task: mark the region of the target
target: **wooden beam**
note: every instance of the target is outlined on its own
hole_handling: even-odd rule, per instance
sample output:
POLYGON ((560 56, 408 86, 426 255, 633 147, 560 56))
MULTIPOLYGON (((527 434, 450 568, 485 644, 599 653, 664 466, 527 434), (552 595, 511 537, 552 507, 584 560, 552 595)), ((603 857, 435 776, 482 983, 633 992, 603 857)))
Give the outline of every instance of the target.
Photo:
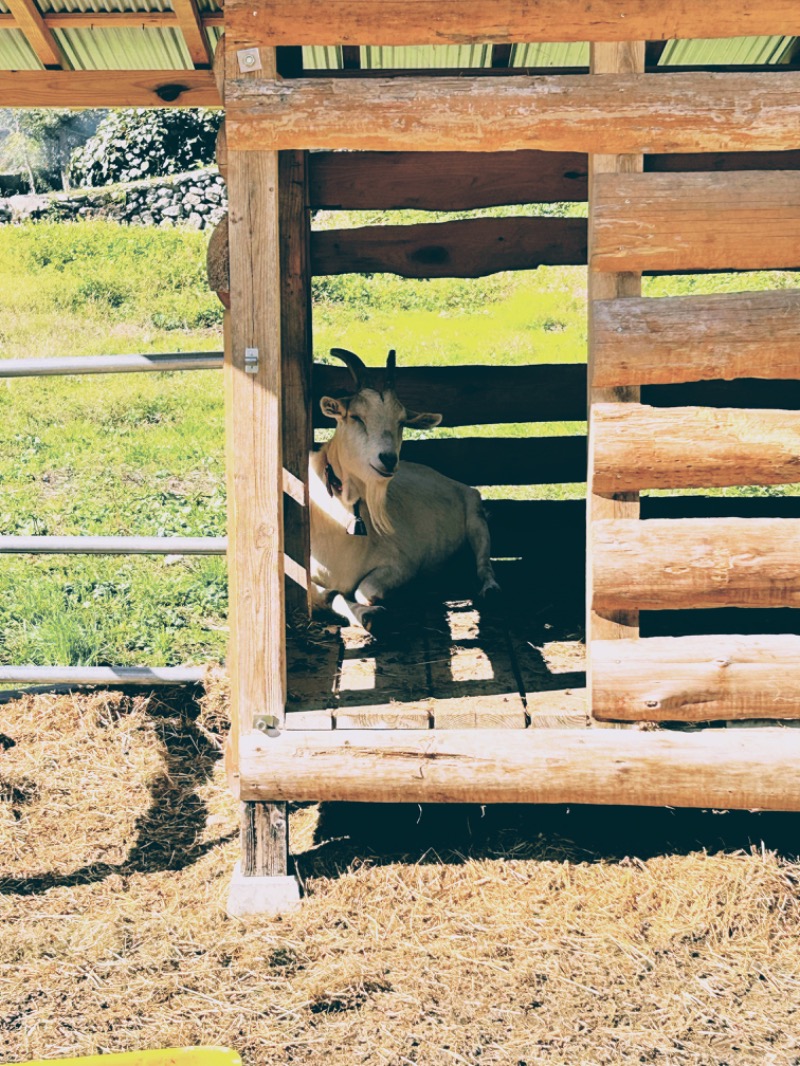
POLYGON ((613 611, 626 609, 633 605, 642 610, 686 609, 726 607, 800 607, 800 520, 782 519, 732 519, 634 520, 596 521, 591 528, 594 565, 593 603, 595 610, 613 611))
POLYGON ((501 205, 587 200, 587 158, 582 154, 521 151, 499 153, 490 157, 463 152, 392 152, 378 153, 356 152, 323 152, 310 155, 310 197, 312 207, 351 210, 407 208, 430 210, 460 210, 501 205))
POLYGON ((4 106, 24 108, 28 107, 95 108, 128 107, 219 107, 221 103, 211 71, 174 70, 162 71, 0 71, 0 97, 4 106))
POLYGON ((687 721, 698 722, 747 718, 800 719, 800 637, 793 635, 735 636, 707 636, 595 642, 592 651, 595 678, 594 712, 599 718, 632 721, 687 721))
MULTIPOLYGON (((39 60, 45 68, 58 68, 71 69, 71 64, 53 35, 52 30, 47 26, 39 9, 34 0, 7 0, 7 5, 14 18, 17 27, 23 34, 39 60)), ((7 102, 3 98, 4 106, 7 102)))
POLYGON ((196 0, 171 0, 178 28, 183 36, 193 63, 197 66, 205 66, 210 67, 213 61, 213 52, 206 34, 196 0))
POLYGON ((532 269, 542 265, 583 265, 587 260, 586 220, 577 218, 536 218, 519 217, 500 219, 483 218, 413 225, 361 227, 353 229, 315 231, 311 238, 312 271, 316 275, 351 273, 391 272, 409 278, 454 277, 482 277, 499 271, 532 269))
POLYGON ((604 271, 657 270, 661 271, 792 268, 800 267, 800 176, 795 172, 774 171, 769 173, 604 175, 597 181, 595 203, 595 231, 590 263, 593 269, 604 271))
MULTIPOLYGON (((176 14, 171 11, 141 11, 51 12, 41 13, 45 25, 49 30, 76 29, 116 29, 123 28, 156 29, 175 28, 177 24, 176 14)), ((224 14, 207 12, 200 14, 200 23, 207 28, 224 26, 224 14)), ((16 22, 12 14, 0 14, 0 29, 16 28, 16 22)))
POLYGON ((392 0, 329 0, 322 15, 316 0, 279 0, 258 6, 246 0, 226 0, 226 23, 251 44, 289 44, 322 45, 349 44, 415 45, 493 41, 501 44, 519 41, 605 42, 786 34, 798 29, 797 11, 794 0, 765 0, 758 4, 712 0, 697 5, 688 0, 664 4, 664 0, 564 0, 532 5, 526 0, 507 0, 501 3, 472 0, 392 0))
POLYGON ((800 412, 774 410, 691 408, 656 408, 635 404, 595 404, 593 408, 593 484, 596 491, 610 493, 659 488, 705 488, 731 486, 789 484, 800 481, 800 412))
POLYGON ((654 76, 634 72, 596 78, 590 75, 523 78, 517 76, 355 79, 344 81, 329 78, 255 82, 242 79, 229 82, 226 99, 230 145, 244 151, 288 148, 434 151, 439 150, 494 151, 527 149, 614 153, 779 150, 797 148, 797 117, 800 112, 800 72, 775 74, 669 74, 654 76))
POLYGON ((409 440, 403 444, 402 459, 432 467, 447 476, 471 485, 523 485, 584 482, 586 475, 586 437, 577 436, 550 436, 534 438, 443 438, 428 440, 409 440))
MULTIPOLYGON (((589 432, 589 449, 587 479, 587 520, 586 607, 587 643, 601 638, 613 640, 638 636, 639 616, 635 603, 618 603, 610 610, 599 610, 594 593, 595 571, 593 527, 608 520, 624 520, 634 526, 639 515, 639 502, 637 493, 606 495, 594 483, 595 470, 592 449, 592 424, 594 407, 599 403, 627 404, 637 402, 640 397, 636 388, 602 388, 595 382, 595 349, 591 309, 597 300, 636 298, 641 296, 641 275, 634 273, 601 273, 590 266, 588 277, 589 332, 587 377, 589 432)), ((644 64, 644 42, 625 44, 592 43, 590 57, 594 80, 601 85, 622 75, 633 76, 644 64)), ((642 155, 589 155, 589 218, 588 231, 590 254, 597 238, 596 189, 602 177, 642 171, 642 155)), ((589 656, 587 670, 588 708, 592 712, 592 685, 591 660, 589 656)))
POLYGON ((593 730, 361 730, 286 732, 274 739, 253 735, 242 741, 242 793, 246 798, 300 801, 519 803, 590 804, 800 810, 800 733, 772 727, 757 731, 709 730, 696 733, 593 730))
POLYGON ((597 301, 592 306, 596 382, 604 387, 640 384, 666 384, 702 380, 753 377, 768 379, 800 379, 800 290, 783 291, 597 301))

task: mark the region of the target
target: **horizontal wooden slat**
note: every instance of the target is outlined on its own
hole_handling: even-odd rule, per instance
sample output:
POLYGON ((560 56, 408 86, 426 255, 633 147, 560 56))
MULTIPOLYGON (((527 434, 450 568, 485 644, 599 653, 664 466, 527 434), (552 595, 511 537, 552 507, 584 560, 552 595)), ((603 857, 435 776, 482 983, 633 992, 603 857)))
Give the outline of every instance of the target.
MULTIPOLYGON (((102 10, 85 12, 79 11, 42 12, 42 20, 50 30, 77 29, 89 29, 98 30, 127 28, 144 29, 165 29, 177 27, 177 17, 173 11, 111 11, 102 10)), ((200 13, 200 21, 204 27, 222 27, 224 23, 224 16, 221 11, 200 13)), ((12 14, 0 14, 0 29, 9 29, 16 28, 16 22, 12 14)))
POLYGON ((329 0, 321 12, 318 0, 277 0, 269 4, 256 4, 242 0, 226 0, 225 22, 236 38, 261 45, 415 45, 460 42, 574 41, 669 40, 673 38, 787 34, 798 30, 795 0, 766 0, 758 4, 720 0, 668 3, 663 0, 557 0, 532 5, 528 0, 411 0, 329 0))
POLYGON ((800 174, 793 172, 776 171, 767 173, 689 174, 628 174, 599 176, 594 192, 595 236, 590 267, 610 271, 656 270, 660 271, 789 268, 800 267, 800 174))
MULTIPOLYGON (((464 210, 503 205, 570 201, 586 202, 588 190, 586 153, 527 151, 494 153, 491 158, 467 152, 322 152, 310 154, 309 162, 311 207, 326 209, 367 210, 412 209, 439 210, 464 210)), ((660 155, 645 156, 645 172, 721 172, 747 170, 800 170, 800 151, 660 155)))
POLYGON ((596 492, 611 493, 658 488, 704 488, 730 486, 785 484, 800 482, 800 413, 782 410, 723 409, 697 407, 659 409, 637 404, 595 404, 592 409, 591 452, 596 492))
POLYGON ((311 264, 314 275, 353 273, 391 272, 407 278, 453 277, 480 277, 505 270, 531 269, 543 265, 579 265, 587 262, 587 220, 576 218, 518 218, 484 218, 400 226, 384 225, 313 233, 311 239, 311 264))
POLYGON ((432 467, 447 476, 470 485, 518 485, 584 482, 586 478, 586 439, 582 436, 554 436, 534 438, 446 438, 406 441, 402 448, 402 460, 432 467))
POLYGON ((0 96, 3 106, 25 108, 31 107, 90 108, 135 107, 219 107, 221 103, 212 72, 207 70, 126 71, 122 70, 72 71, 0 71, 0 96))
POLYGON ((594 609, 603 612, 635 607, 644 610, 681 609, 715 607, 800 607, 800 521, 776 519, 730 519, 701 519, 633 521, 603 521, 593 524, 593 540, 595 584, 594 609))
POLYGON ((773 150, 795 148, 800 99, 800 72, 776 74, 691 74, 527 77, 474 77, 345 79, 303 78, 287 81, 229 80, 225 86, 228 141, 230 150, 337 149, 431 151, 512 151, 521 149, 613 153, 773 150))
POLYGON ((791 635, 727 636, 706 636, 593 642, 591 655, 593 671, 593 714, 600 719, 639 720, 707 721, 746 718, 786 719, 800 718, 800 637, 791 635))
POLYGON ((638 731, 554 729, 508 730, 367 730, 286 732, 274 738, 252 733, 241 738, 241 799, 252 801, 465 802, 630 804, 660 806, 800 810, 800 733, 774 727, 756 731, 708 730, 694 733, 638 731))
POLYGON ((311 207, 356 210, 403 208, 452 211, 511 204, 587 200, 587 157, 578 153, 523 151, 498 153, 488 160, 483 156, 465 152, 404 152, 350 153, 324 152, 310 154, 309 161, 311 207))
MULTIPOLYGON (((457 426, 502 423, 555 421, 584 421, 586 416, 585 364, 546 365, 527 366, 477 365, 442 367, 399 368, 397 374, 397 390, 401 400, 409 409, 442 413, 444 426, 457 426)), ((315 424, 328 427, 333 423, 323 417, 319 408, 320 397, 328 394, 339 395, 352 391, 352 377, 345 367, 315 363, 313 375, 314 408, 315 424)), ((382 380, 382 372, 378 372, 378 380, 382 380)))
POLYGON ((592 309, 595 352, 595 380, 601 387, 752 377, 781 379, 800 378, 800 290, 770 292, 739 293, 658 298, 634 298, 595 302, 592 309))

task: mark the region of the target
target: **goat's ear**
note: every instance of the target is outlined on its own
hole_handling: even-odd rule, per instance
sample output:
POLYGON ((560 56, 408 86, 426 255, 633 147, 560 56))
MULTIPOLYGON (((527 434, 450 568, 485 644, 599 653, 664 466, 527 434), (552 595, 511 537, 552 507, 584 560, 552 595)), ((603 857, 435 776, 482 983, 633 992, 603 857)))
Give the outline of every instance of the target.
POLYGON ((427 429, 435 427, 441 423, 443 416, 437 413, 418 413, 407 411, 403 422, 403 426, 418 429, 427 429))
POLYGON ((323 396, 320 401, 320 407, 322 412, 326 417, 340 421, 345 417, 347 410, 346 402, 338 399, 327 396, 323 396))

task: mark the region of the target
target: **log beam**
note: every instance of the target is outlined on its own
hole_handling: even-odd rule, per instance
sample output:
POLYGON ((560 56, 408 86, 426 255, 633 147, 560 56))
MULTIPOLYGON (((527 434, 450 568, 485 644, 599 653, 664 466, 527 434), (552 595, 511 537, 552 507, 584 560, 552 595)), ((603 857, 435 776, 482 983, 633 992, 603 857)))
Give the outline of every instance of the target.
POLYGON ((794 0, 763 0, 758 4, 710 0, 698 5, 690 0, 666 3, 661 0, 552 0, 547 4, 516 0, 481 2, 474 0, 396 0, 329 0, 321 17, 317 0, 282 0, 258 5, 242 0, 226 0, 226 23, 240 36, 255 45, 357 45, 361 44, 414 45, 492 41, 500 44, 520 41, 605 42, 787 34, 799 28, 794 0))
POLYGON ((652 638, 626 641, 597 641, 591 650, 594 666, 594 713, 598 718, 631 721, 684 721, 699 722, 740 719, 800 719, 800 636, 783 634, 760 636, 705 636, 652 638))
POLYGON ((596 301, 591 308, 596 382, 604 387, 643 384, 669 384, 705 380, 753 377, 768 379, 800 379, 800 290, 782 291, 596 301))
POLYGON ((436 730, 284 732, 274 739, 252 734, 242 741, 242 795, 251 800, 340 801, 368 802, 561 803, 800 810, 800 733, 778 728, 747 732, 710 730, 697 733, 559 729, 545 730, 436 730))
POLYGON ((210 45, 197 4, 197 0, 172 0, 173 9, 178 28, 183 36, 193 63, 197 66, 210 67, 213 61, 213 52, 210 45))
POLYGON ((155 108, 168 107, 219 107, 221 102, 211 71, 187 70, 148 71, 141 70, 89 71, 24 71, 0 71, 0 99, 5 107, 38 108, 55 107, 80 109, 88 108, 141 107, 155 108))
POLYGON ((634 520, 596 521, 591 529, 594 566, 593 609, 610 612, 635 606, 642 610, 686 609, 728 607, 754 608, 769 607, 800 607, 800 521, 791 519, 726 519, 634 520))
POLYGON ((731 486, 785 484, 800 482, 800 413, 780 410, 693 408, 655 408, 637 404, 596 404, 593 408, 593 483, 595 491, 610 493, 659 488, 705 488, 731 486))
POLYGON ((800 72, 774 74, 665 74, 621 73, 597 78, 592 75, 529 77, 520 76, 462 77, 304 78, 255 82, 237 77, 226 86, 229 147, 244 150, 268 150, 284 148, 435 151, 512 151, 522 149, 602 153, 685 152, 690 153, 747 150, 782 150, 796 148, 800 93, 800 72))
POLYGON ((594 206, 596 226, 590 264, 593 269, 607 271, 759 270, 800 267, 800 176, 795 172, 774 171, 769 173, 747 172, 719 174, 659 174, 603 175, 596 185, 594 206))

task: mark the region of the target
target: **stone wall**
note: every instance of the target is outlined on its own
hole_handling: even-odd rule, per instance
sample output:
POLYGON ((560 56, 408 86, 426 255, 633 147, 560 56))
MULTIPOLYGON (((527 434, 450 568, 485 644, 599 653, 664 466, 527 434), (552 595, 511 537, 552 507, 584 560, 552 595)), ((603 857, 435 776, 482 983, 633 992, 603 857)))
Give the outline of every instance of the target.
POLYGON ((195 229, 213 228, 228 208, 225 184, 216 168, 195 170, 178 175, 99 188, 35 196, 14 196, 0 200, 0 222, 19 222, 27 220, 70 220, 86 218, 107 218, 126 223, 166 227, 180 224, 195 229))

